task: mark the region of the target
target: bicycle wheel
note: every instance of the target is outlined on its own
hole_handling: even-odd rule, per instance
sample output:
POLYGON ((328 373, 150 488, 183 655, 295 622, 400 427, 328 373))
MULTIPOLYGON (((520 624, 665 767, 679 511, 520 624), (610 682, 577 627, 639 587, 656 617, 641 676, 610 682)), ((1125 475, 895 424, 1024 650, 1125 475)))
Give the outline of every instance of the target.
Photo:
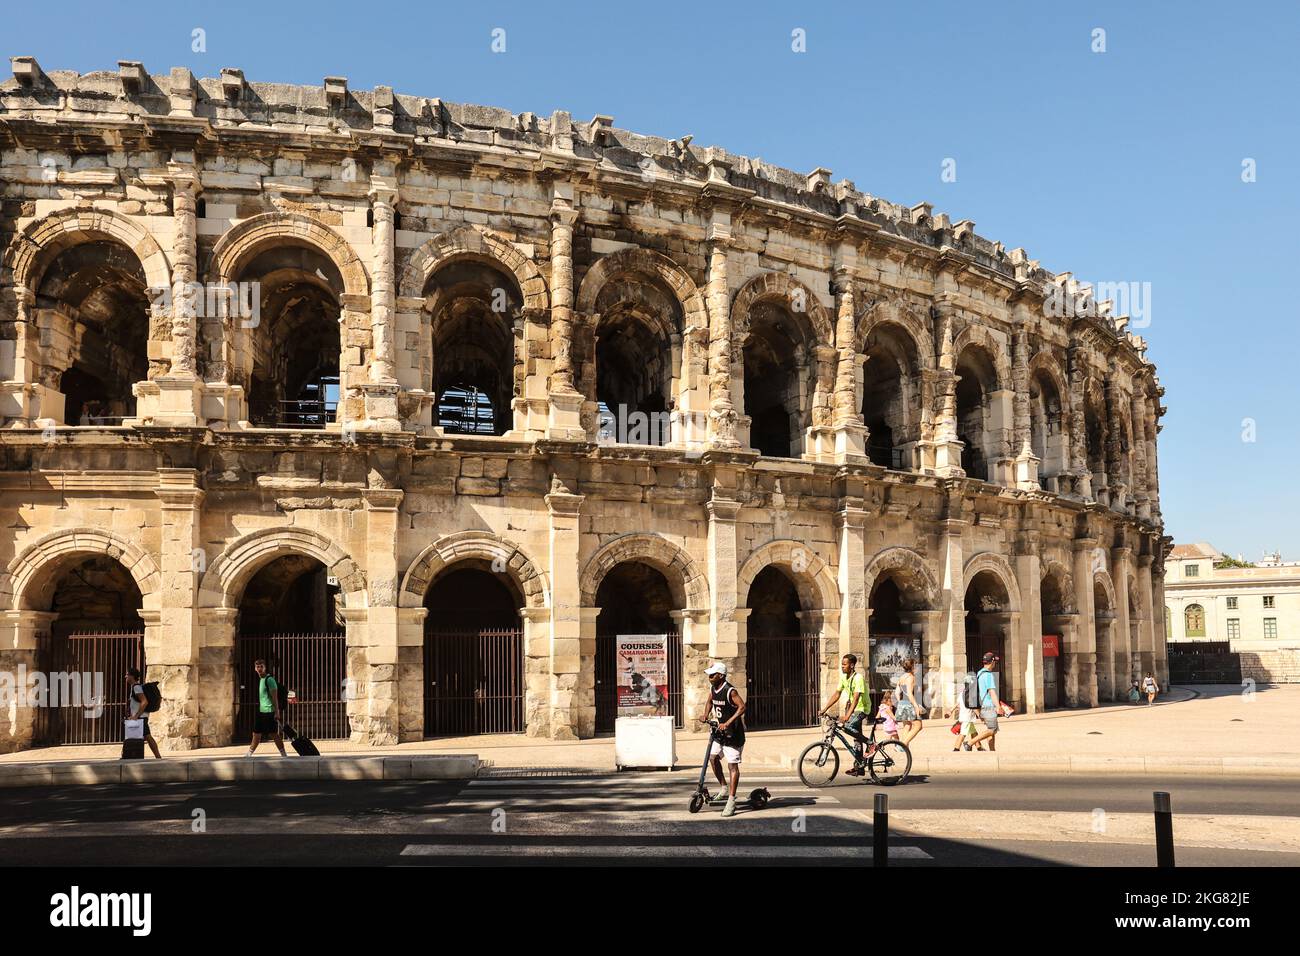
POLYGON ((912 761, 912 756, 908 747, 900 741, 888 740, 877 745, 876 749, 868 759, 867 765, 871 778, 878 784, 889 786, 903 782, 909 774, 912 761))
POLYGON ((838 773, 839 765, 839 756, 833 745, 822 740, 808 746, 801 755, 797 766, 800 778, 807 787, 816 788, 829 785, 838 773))

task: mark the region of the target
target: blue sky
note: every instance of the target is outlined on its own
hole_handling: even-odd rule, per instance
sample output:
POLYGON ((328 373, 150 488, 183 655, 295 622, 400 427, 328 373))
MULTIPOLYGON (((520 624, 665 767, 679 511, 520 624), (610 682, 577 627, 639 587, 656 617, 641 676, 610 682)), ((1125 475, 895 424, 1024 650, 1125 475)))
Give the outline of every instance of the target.
POLYGON ((606 112, 622 128, 715 144, 804 172, 823 165, 867 192, 909 205, 926 199, 956 219, 975 219, 979 233, 1083 279, 1151 283, 1151 323, 1143 330, 1168 395, 1160 451, 1163 509, 1169 534, 1254 558, 1266 547, 1300 559, 1300 521, 1287 474, 1299 465, 1296 275, 1300 213, 1300 75, 1294 43, 1300 34, 1300 4, 1290 0, 1265 3, 1131 2, 1062 3, 875 0, 848 4, 596 3, 131 3, 105 16, 106 4, 14 4, 0 28, 5 55, 34 54, 46 69, 113 70, 118 59, 139 59, 155 74, 183 64, 204 77, 235 65, 251 80, 317 84, 326 75, 346 75, 354 89, 387 83, 400 92, 544 113, 564 108, 581 120, 606 112), (941 163, 956 159, 956 182, 941 182, 941 163), (505 29, 505 53, 491 52, 493 28, 505 29), (191 50, 193 29, 206 31, 206 53, 191 50), (806 53, 791 51, 794 29, 806 31, 806 53), (1256 160, 1256 182, 1241 181, 1245 158, 1256 160), (1096 28, 1105 29, 1106 53, 1091 51, 1096 28), (1242 441, 1247 418, 1254 421, 1255 441, 1242 441))

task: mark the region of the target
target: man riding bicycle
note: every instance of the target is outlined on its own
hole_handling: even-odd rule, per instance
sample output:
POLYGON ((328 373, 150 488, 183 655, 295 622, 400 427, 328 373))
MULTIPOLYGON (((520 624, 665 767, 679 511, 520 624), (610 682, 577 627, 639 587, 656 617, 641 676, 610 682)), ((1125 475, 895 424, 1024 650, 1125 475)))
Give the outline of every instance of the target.
POLYGON ((852 654, 845 654, 841 661, 842 676, 835 694, 818 714, 819 718, 827 715, 844 695, 846 700, 842 722, 845 728, 857 742, 854 747, 855 766, 846 772, 850 775, 864 775, 862 743, 865 739, 861 729, 869 713, 869 697, 867 693, 865 676, 856 670, 857 658, 852 654))

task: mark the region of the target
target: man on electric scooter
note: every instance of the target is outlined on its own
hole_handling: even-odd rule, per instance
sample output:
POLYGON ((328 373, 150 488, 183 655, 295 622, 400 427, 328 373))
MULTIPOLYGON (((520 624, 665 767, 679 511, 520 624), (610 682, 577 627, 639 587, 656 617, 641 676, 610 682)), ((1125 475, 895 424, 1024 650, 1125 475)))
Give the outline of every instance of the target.
POLYGON ((726 666, 718 661, 706 668, 705 673, 711 685, 709 710, 697 720, 701 722, 712 721, 717 723, 717 733, 721 740, 720 748, 711 749, 711 762, 716 777, 721 785, 728 786, 729 797, 721 816, 728 817, 736 814, 736 797, 739 780, 741 758, 745 742, 745 729, 743 719, 745 703, 736 690, 726 679, 726 666), (723 777, 722 762, 725 756, 730 768, 730 781, 723 777))
POLYGON ((866 691, 865 676, 857 671, 857 657, 852 654, 845 654, 841 660, 842 676, 835 694, 818 715, 819 719, 831 711, 842 696, 846 698, 842 722, 845 728, 856 741, 854 749, 855 766, 847 771, 848 775, 860 776, 864 774, 862 746, 863 735, 862 727, 869 711, 869 696, 866 691))

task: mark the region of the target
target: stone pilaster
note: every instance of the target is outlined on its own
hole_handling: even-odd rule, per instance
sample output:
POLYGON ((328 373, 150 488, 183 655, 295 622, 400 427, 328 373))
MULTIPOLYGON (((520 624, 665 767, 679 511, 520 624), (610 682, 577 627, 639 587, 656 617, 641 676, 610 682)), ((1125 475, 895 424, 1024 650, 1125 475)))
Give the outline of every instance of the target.
POLYGON ((1022 640, 1016 644, 1022 658, 1016 671, 1024 690, 1023 699, 1026 713, 1035 713, 1044 708, 1044 668, 1042 652, 1041 564, 1039 556, 1040 548, 1037 535, 1027 533, 1019 540, 1014 560, 1021 611, 1019 626, 1023 633, 1022 640))
POLYGON ((1038 490, 1041 461, 1034 453, 1031 434, 1028 367, 1029 347, 1028 333, 1024 325, 1028 318, 1028 307, 1019 302, 1016 306, 1017 316, 1021 324, 1014 333, 1012 373, 1014 394, 1013 399, 1013 486, 1023 490, 1038 490))
POLYGON ((1118 383, 1112 377, 1105 386, 1105 398, 1108 434, 1106 444, 1106 453, 1109 499, 1111 507, 1122 512, 1127 510, 1128 480, 1128 471, 1123 450, 1123 435, 1122 422, 1127 403, 1118 383))
POLYGON ((203 608, 197 614, 201 634, 198 651, 198 681, 199 747, 227 746, 232 742, 234 726, 234 653, 238 615, 237 608, 203 608))
POLYGON ((1073 562, 1072 577, 1075 590, 1075 603, 1078 614, 1078 629, 1076 637, 1076 659, 1065 663, 1066 668, 1077 673, 1077 707, 1097 707, 1098 701, 1096 618, 1093 585, 1092 558, 1098 542, 1094 537, 1080 537, 1073 540, 1073 562))
MULTIPOLYGON (((707 236, 709 259, 706 302, 709 318, 709 336, 710 344, 709 367, 710 436, 712 443, 720 447, 739 447, 736 431, 737 410, 732 399, 732 366, 733 334, 727 260, 728 250, 732 240, 730 212, 714 208, 707 236)), ((715 616, 715 629, 719 622, 715 616)))
POLYGON ((846 507, 836 515, 836 531, 839 554, 838 565, 838 578, 841 603, 839 625, 839 646, 834 650, 836 658, 851 652, 861 661, 867 661, 869 647, 868 610, 869 596, 866 592, 865 573, 865 541, 867 514, 859 499, 846 499, 846 507))
POLYGON ((395 217, 398 190, 396 172, 391 162, 381 162, 372 176, 369 197, 371 204, 371 243, 372 247, 370 313, 371 351, 367 379, 356 384, 363 397, 363 419, 349 423, 355 430, 389 432, 402 430, 398 409, 399 384, 397 377, 395 332, 396 326, 395 217))
MULTIPOLYGON (((549 541, 552 594, 550 648, 550 677, 551 683, 549 725, 545 728, 529 726, 528 733, 533 736, 549 735, 552 739, 578 739, 581 724, 580 710, 584 705, 579 689, 582 670, 581 640, 582 636, 581 596, 579 578, 579 516, 584 496, 555 491, 545 496, 549 516, 549 541)), ((594 700, 592 700, 592 719, 594 724, 594 700)))
MULTIPOLYGON (((57 615, 53 613, 27 610, 5 611, 0 617, 0 673, 13 675, 15 692, 23 689, 22 674, 33 675, 40 669, 40 639, 47 634, 57 615)), ((0 753, 29 749, 35 742, 37 708, 31 707, 25 693, 16 693, 14 700, 4 701, 0 709, 0 753)))
POLYGON ((942 636, 942 647, 939 655, 942 683, 947 686, 962 678, 972 666, 967 657, 965 634, 965 592, 963 536, 970 523, 962 519, 948 518, 939 523, 939 543, 941 567, 941 605, 940 632, 942 636))
POLYGON ((190 468, 161 468, 156 493, 161 503, 162 533, 159 623, 153 642, 146 627, 145 657, 148 668, 148 680, 158 681, 163 701, 161 712, 151 719, 151 728, 161 747, 171 750, 188 750, 199 746, 199 630, 196 609, 199 584, 206 567, 206 556, 202 547, 201 520, 205 492, 201 489, 199 471, 190 468))
POLYGON ((1155 633, 1154 592, 1152 570, 1153 558, 1152 554, 1142 554, 1137 557, 1136 581, 1139 603, 1139 642, 1135 652, 1137 656, 1137 669, 1141 678, 1149 671, 1155 672, 1156 642, 1155 633))
POLYGON ((740 614, 737 581, 739 568, 736 521, 740 508, 739 502, 727 497, 717 497, 715 491, 715 497, 706 503, 708 522, 707 564, 713 604, 709 611, 713 626, 708 656, 726 663, 731 673, 728 678, 739 688, 745 688, 745 638, 744 615, 740 614))
POLYGON ((867 461, 866 447, 868 436, 860 405, 861 361, 856 349, 856 300, 853 270, 857 255, 851 246, 841 246, 837 253, 838 261, 832 278, 836 309, 835 346, 837 350, 833 399, 834 459, 841 463, 867 461))
MULTIPOLYGON (((359 659, 350 676, 366 689, 356 709, 349 707, 353 740, 378 745, 395 745, 401 738, 401 724, 412 722, 403 716, 400 692, 402 657, 399 636, 402 615, 397 606, 399 575, 396 550, 404 491, 394 488, 371 487, 363 492, 367 533, 367 606, 365 622, 364 660, 359 659)), ((349 656, 356 654, 359 648, 349 640, 349 656)), ((407 706, 421 706, 421 701, 408 701, 407 706)), ((409 640, 413 637, 408 631, 404 636, 409 640)))
POLYGON ((579 217, 572 184, 557 180, 552 187, 551 214, 551 311, 550 336, 551 370, 548 391, 549 414, 548 437, 564 440, 583 440, 587 437, 581 423, 583 396, 576 390, 572 357, 574 304, 572 244, 574 226, 579 217))
POLYGON ((428 613, 426 607, 393 609, 395 620, 395 638, 397 658, 396 670, 398 713, 397 737, 399 743, 416 742, 424 740, 424 700, 429 683, 424 673, 424 623, 428 613))
POLYGON ((1128 692, 1136 649, 1132 645, 1133 631, 1131 617, 1134 609, 1130 609, 1129 594, 1132 550, 1127 545, 1111 549, 1112 580, 1115 588, 1116 612, 1116 623, 1112 631, 1113 675, 1112 691, 1116 699, 1122 699, 1128 692))
POLYGON ((929 443, 930 448, 924 457, 933 461, 934 472, 941 477, 963 477, 965 473, 961 466, 963 444, 958 438, 956 399, 956 358, 954 348, 953 323, 956 307, 945 294, 935 297, 934 318, 938 373, 935 378, 934 396, 937 407, 932 430, 933 436, 929 443))
POLYGON ((1082 347, 1072 346, 1068 354, 1069 373, 1068 396, 1071 429, 1070 433, 1071 469, 1075 479, 1075 495, 1090 501, 1094 496, 1092 476, 1087 458, 1087 445, 1085 403, 1085 389, 1087 374, 1083 359, 1082 347))

